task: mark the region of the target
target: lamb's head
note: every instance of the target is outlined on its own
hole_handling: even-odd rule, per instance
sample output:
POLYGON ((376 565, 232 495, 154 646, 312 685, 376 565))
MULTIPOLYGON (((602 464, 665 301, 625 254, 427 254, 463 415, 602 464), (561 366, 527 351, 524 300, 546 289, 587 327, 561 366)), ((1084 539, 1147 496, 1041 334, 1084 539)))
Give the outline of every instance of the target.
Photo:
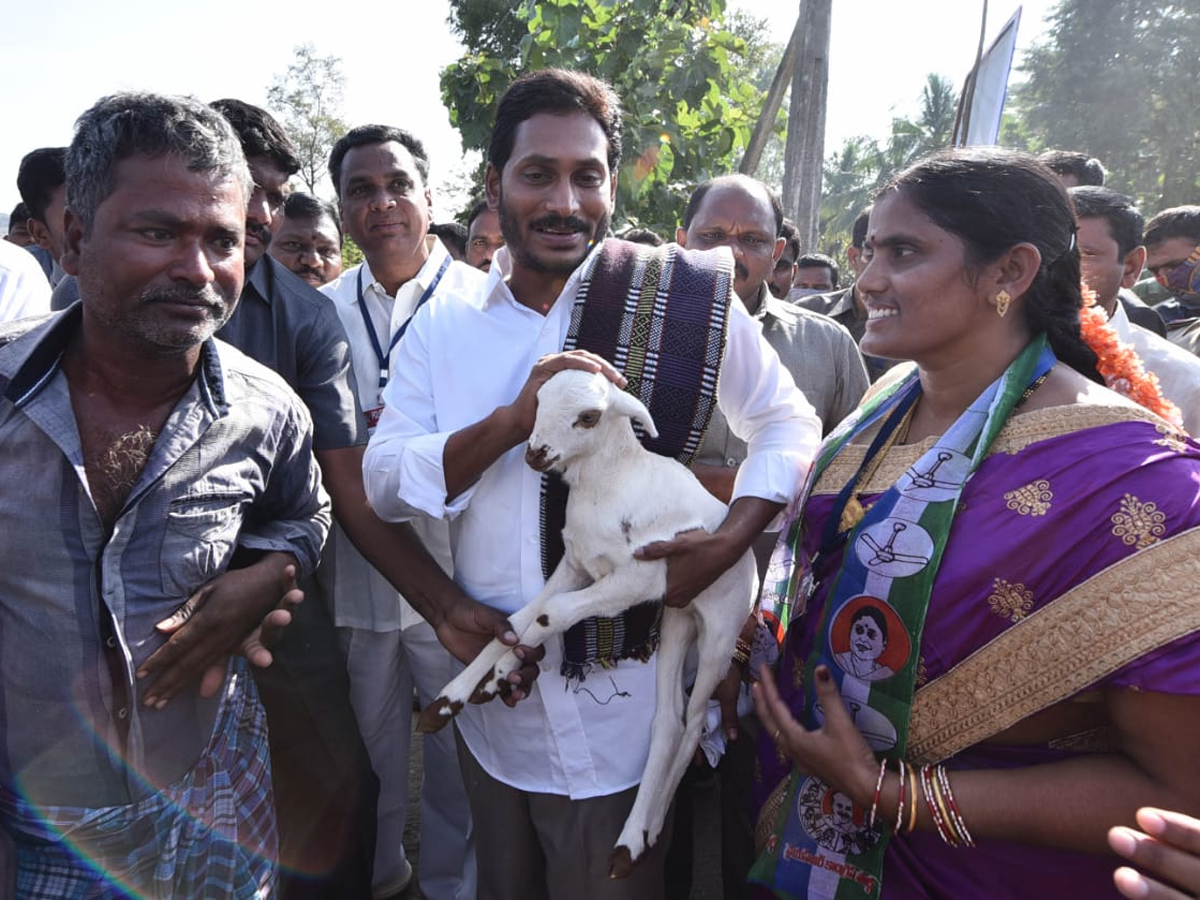
POLYGON ((630 420, 638 421, 652 438, 658 435, 648 410, 637 398, 616 386, 603 375, 576 369, 565 369, 555 374, 542 385, 538 392, 538 409, 525 456, 527 464, 538 471, 556 470, 563 473, 573 461, 592 452, 603 443, 615 447, 634 437, 630 420))

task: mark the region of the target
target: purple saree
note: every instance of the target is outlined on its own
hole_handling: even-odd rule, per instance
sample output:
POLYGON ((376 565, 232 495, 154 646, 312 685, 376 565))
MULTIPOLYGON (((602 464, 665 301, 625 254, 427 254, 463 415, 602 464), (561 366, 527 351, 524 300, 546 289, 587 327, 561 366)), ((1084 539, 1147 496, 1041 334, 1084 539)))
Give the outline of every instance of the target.
MULTIPOLYGON (((1060 735, 1049 744, 1004 747, 986 741, 1041 709, 1063 700, 1087 703, 1102 686, 1200 696, 1200 607, 1191 597, 1200 570, 1200 447, 1151 414, 1124 407, 1078 406, 1035 411, 1010 419, 963 492, 934 584, 921 643, 907 757, 922 764, 945 760, 949 769, 1029 766, 1107 749, 1102 731, 1060 735)), ((938 898, 1118 897, 1110 878, 1117 859, 981 839, 975 849, 951 849, 932 832, 893 836, 885 858, 882 895, 887 900, 938 898)), ((841 556, 841 550, 820 566, 819 583, 806 608, 794 611, 777 670, 778 689, 795 712, 804 709, 803 672, 841 556)), ((866 447, 848 444, 819 478, 804 509, 802 551, 813 558, 837 493, 858 468, 866 447)), ((934 443, 893 447, 862 492, 864 503, 871 503, 934 443)), ((759 811, 791 769, 767 736, 760 740, 753 801, 759 811)), ((769 897, 769 891, 755 887, 751 896, 769 897)))

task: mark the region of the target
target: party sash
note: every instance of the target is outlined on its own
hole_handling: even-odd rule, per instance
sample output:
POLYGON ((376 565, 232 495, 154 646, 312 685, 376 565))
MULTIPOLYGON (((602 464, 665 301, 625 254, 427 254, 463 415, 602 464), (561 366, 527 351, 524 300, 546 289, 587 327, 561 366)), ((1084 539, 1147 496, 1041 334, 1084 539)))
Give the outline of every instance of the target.
MULTIPOLYGON (((881 757, 905 757, 922 632, 932 588, 962 489, 1021 399, 1024 390, 1053 367, 1056 359, 1040 334, 865 514, 849 531, 838 535, 839 512, 835 507, 819 554, 810 566, 802 558, 799 508, 768 574, 769 601, 797 612, 820 578, 835 578, 805 670, 806 684, 812 685, 817 665, 829 667, 850 714, 869 745, 881 757), (840 570, 826 573, 821 566, 841 545, 845 547, 840 570), (787 577, 779 577, 784 558, 796 566, 787 577)), ((868 823, 868 811, 817 778, 794 769, 763 808, 760 827, 774 814, 765 846, 749 875, 752 882, 764 885, 786 900, 840 900, 878 897, 890 825, 868 823)), ((917 401, 921 386, 915 372, 831 435, 822 447, 806 487, 806 494, 829 462, 855 436, 878 422, 883 424, 872 450, 880 451, 890 429, 898 428, 902 413, 917 401)), ((806 691, 801 723, 809 730, 823 726, 824 714, 811 689, 806 691)), ((848 501, 857 485, 849 484, 840 499, 848 501)))

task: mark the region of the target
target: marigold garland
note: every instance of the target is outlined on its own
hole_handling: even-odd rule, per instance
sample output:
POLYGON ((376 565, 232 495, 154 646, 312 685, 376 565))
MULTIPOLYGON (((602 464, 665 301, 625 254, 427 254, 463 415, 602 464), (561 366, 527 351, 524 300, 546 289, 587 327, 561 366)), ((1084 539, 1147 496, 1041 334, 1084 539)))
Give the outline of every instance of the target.
POLYGON ((1182 419, 1179 409, 1162 395, 1158 378, 1152 373, 1147 373, 1140 358, 1132 346, 1121 341, 1103 309, 1097 306, 1094 292, 1086 288, 1083 292, 1084 305, 1081 311, 1081 336, 1098 358, 1097 369, 1108 387, 1155 413, 1178 427, 1182 427, 1182 419))

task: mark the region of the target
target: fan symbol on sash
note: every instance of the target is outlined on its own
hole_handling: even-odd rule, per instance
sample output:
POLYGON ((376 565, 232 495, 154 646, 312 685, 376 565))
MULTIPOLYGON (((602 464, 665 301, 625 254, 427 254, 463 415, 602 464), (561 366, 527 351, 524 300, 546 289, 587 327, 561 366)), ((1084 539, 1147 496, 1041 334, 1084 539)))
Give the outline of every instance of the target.
MULTIPOLYGON (((895 747, 897 740, 896 728, 885 714, 860 701, 843 697, 843 703, 853 723, 872 750, 885 753, 895 747)), ((813 708, 814 716, 819 726, 823 727, 825 723, 825 710, 818 701, 813 708)), ((884 677, 889 677, 895 672, 888 666, 884 677)), ((884 667, 879 667, 880 674, 884 674, 884 667)), ((846 672, 847 677, 853 677, 850 672, 846 672)))
POLYGON ((946 451, 940 451, 937 455, 937 460, 931 468, 925 473, 918 473, 914 472, 912 476, 914 485, 921 488, 931 488, 939 485, 936 475, 938 469, 953 458, 953 454, 946 451))
POLYGON ((952 499, 965 480, 971 463, 968 457, 951 449, 941 448, 923 457, 908 469, 897 486, 903 496, 927 502, 936 502, 952 499), (920 465, 925 471, 917 471, 920 465))
POLYGON ((920 571, 928 564, 933 554, 933 541, 927 531, 915 523, 907 522, 894 518, 888 518, 863 530, 855 540, 855 552, 864 566, 874 573, 892 578, 905 577, 920 571))

